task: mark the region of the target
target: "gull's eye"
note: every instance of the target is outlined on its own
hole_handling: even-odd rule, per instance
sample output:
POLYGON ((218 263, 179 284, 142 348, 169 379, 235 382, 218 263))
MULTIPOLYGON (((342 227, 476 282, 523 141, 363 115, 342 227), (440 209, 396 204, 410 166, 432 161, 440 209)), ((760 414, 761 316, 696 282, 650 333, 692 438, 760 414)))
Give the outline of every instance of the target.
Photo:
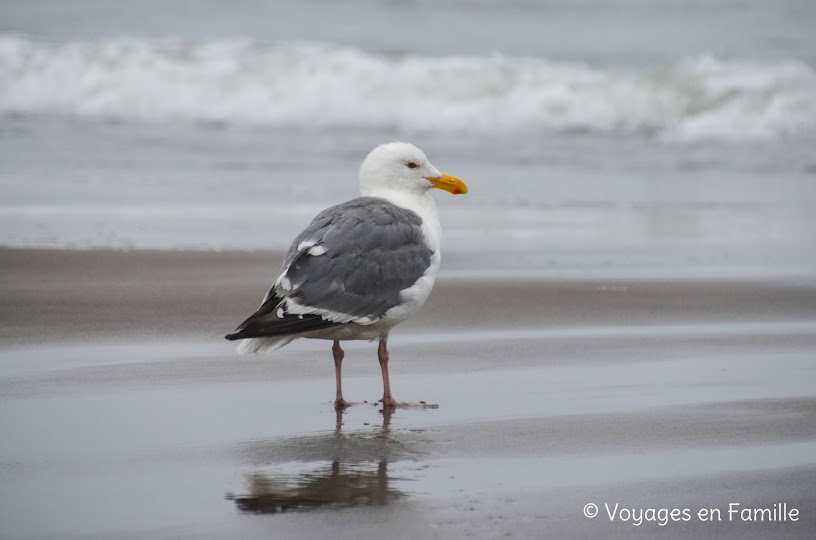
POLYGON ((410 161, 406 163, 406 166, 411 169, 417 169, 419 166, 416 162, 410 161))

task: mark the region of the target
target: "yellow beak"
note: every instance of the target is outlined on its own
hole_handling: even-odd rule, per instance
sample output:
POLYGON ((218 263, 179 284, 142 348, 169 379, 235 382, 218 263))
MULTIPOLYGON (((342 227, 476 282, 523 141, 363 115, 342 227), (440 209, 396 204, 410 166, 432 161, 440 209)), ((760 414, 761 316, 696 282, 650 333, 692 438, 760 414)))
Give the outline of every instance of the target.
POLYGON ((426 178, 432 183, 432 187, 444 190, 454 194, 468 194, 468 187, 462 180, 456 177, 445 174, 442 174, 438 177, 432 177, 426 178))

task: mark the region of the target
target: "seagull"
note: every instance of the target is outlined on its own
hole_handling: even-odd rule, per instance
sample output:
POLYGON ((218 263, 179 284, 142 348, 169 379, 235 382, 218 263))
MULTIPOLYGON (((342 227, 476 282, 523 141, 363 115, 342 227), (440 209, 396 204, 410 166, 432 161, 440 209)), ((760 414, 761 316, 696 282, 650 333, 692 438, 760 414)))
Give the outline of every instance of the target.
POLYGON ((238 347, 238 353, 253 353, 276 350, 298 338, 331 340, 336 382, 335 408, 342 409, 350 405, 342 395, 341 364, 345 354, 339 342, 347 340, 379 340, 378 356, 383 382, 383 408, 413 405, 395 401, 391 390, 388 370, 389 354, 387 343, 391 329, 417 312, 428 298, 436 279, 441 259, 440 244, 441 230, 437 207, 429 191, 436 188, 455 194, 468 193, 467 185, 459 178, 441 173, 415 145, 395 142, 377 146, 365 158, 359 170, 359 197, 324 210, 296 237, 286 255, 279 274, 258 309, 225 338, 229 340, 243 340, 238 347))

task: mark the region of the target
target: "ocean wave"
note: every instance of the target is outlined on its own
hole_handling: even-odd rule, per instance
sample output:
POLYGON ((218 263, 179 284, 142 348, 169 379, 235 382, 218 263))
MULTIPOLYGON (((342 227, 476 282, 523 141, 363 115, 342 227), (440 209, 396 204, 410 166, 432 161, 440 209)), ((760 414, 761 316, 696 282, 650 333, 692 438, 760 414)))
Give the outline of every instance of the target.
POLYGON ((672 65, 644 68, 595 67, 581 63, 499 55, 438 57, 372 53, 349 47, 309 42, 268 44, 242 39, 192 43, 175 40, 119 38, 88 42, 50 43, 17 34, 0 34, 0 113, 94 117, 146 121, 182 121, 295 128, 381 128, 417 132, 497 134, 571 132, 610 134, 647 134, 680 140, 816 137, 816 70, 797 60, 772 62, 724 60, 705 56, 680 61, 672 65))

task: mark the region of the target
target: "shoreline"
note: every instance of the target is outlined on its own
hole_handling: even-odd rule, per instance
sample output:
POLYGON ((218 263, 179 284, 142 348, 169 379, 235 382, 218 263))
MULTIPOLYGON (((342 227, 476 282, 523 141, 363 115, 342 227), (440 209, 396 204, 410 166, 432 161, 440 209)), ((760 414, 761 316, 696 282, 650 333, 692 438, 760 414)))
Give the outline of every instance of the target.
MULTIPOLYGON (((129 251, 103 250, 80 251, 0 248, 0 264, 5 269, 0 286, 3 294, 0 300, 0 346, 100 339, 120 340, 141 336, 168 338, 182 336, 221 338, 254 309, 274 279, 282 259, 280 252, 129 251)), ((455 271, 462 266, 456 262, 448 273, 444 269, 425 307, 394 333, 426 331, 433 328, 455 333, 490 327, 525 329, 545 327, 699 323, 709 321, 743 322, 812 320, 816 309, 816 279, 810 276, 755 278, 626 279, 602 276, 510 278, 459 279, 455 271)))

